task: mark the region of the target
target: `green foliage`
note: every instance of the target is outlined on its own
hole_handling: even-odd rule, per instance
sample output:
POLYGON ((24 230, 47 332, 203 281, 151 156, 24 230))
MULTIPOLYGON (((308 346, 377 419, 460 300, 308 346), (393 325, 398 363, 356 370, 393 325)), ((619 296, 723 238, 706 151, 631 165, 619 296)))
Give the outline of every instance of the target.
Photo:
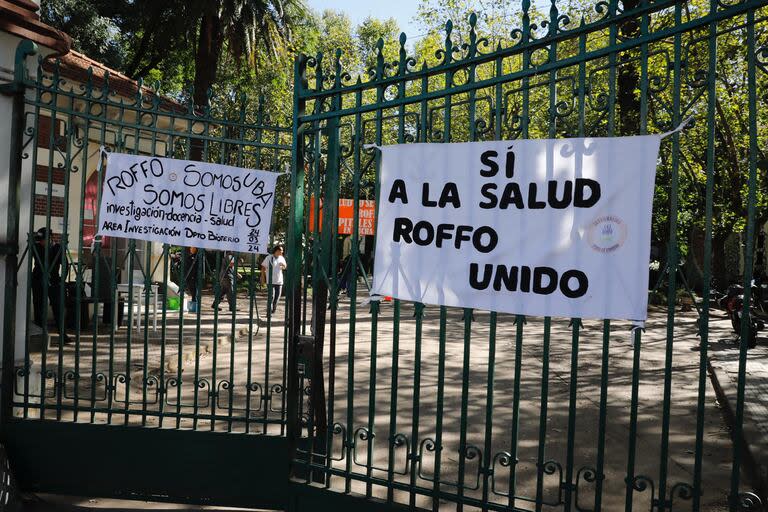
POLYGON ((389 62, 393 62, 397 61, 399 53, 399 44, 398 39, 400 34, 400 30, 395 20, 391 18, 386 20, 380 20, 368 17, 356 29, 357 48, 360 54, 363 67, 367 69, 376 67, 377 49, 377 44, 380 39, 384 42, 382 53, 385 59, 389 62))
POLYGON ((44 0, 41 5, 41 17, 42 21, 63 31, 72 38, 74 49, 113 68, 121 69, 124 65, 125 53, 125 44, 122 39, 119 26, 108 16, 103 13, 105 5, 100 2, 96 2, 85 0, 44 0))

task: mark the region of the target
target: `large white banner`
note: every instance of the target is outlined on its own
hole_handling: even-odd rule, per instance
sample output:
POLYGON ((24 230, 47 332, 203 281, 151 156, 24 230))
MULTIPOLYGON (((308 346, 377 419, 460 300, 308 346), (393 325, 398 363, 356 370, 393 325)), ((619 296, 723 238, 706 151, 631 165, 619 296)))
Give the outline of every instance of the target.
POLYGON ((651 218, 655 174, 661 135, 631 137, 501 141, 445 144, 410 144, 382 147, 380 191, 372 293, 429 304, 475 308, 526 315, 613 319, 646 320, 647 311, 651 218))
POLYGON ((98 221, 98 235, 137 239, 210 249, 257 253, 267 252, 275 189, 278 173, 240 168, 223 165, 141 155, 110 153, 107 158, 98 221))

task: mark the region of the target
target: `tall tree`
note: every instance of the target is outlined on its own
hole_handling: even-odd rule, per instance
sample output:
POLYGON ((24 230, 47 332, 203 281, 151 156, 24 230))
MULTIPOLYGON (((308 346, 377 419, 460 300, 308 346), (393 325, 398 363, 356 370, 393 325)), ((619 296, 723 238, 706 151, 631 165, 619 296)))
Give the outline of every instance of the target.
POLYGON ((294 25, 306 21, 306 9, 302 0, 43 0, 41 13, 44 21, 71 34, 74 38, 76 48, 133 78, 146 77, 163 64, 176 64, 190 57, 194 64, 194 101, 199 106, 208 106, 208 90, 215 84, 223 55, 229 55, 238 63, 249 62, 254 65, 276 57, 290 43, 294 25))
POLYGON ((73 39, 73 48, 101 62, 110 67, 118 69, 123 65, 124 53, 124 43, 120 36, 120 29, 111 17, 102 11, 100 2, 89 2, 81 0, 44 0, 41 4, 40 14, 42 21, 68 34, 73 39))
MULTIPOLYGON (((619 122, 619 128, 618 133, 625 135, 639 133, 640 111, 640 98, 639 89, 640 79, 638 65, 620 65, 617 81, 617 102, 619 122)), ((633 18, 620 25, 619 30, 620 36, 626 40, 637 38, 640 34, 640 26, 637 19, 633 18)), ((627 13, 639 5, 639 0, 622 0, 623 11, 627 13)), ((631 52, 627 52, 626 57, 628 61, 631 56, 631 52)))
POLYGON ((207 92, 216 80, 219 62, 224 48, 238 60, 246 59, 253 62, 259 45, 263 55, 275 56, 283 44, 290 41, 292 26, 295 18, 303 14, 305 8, 302 0, 210 0, 198 2, 199 27, 195 57, 194 100, 198 106, 208 106, 207 92))

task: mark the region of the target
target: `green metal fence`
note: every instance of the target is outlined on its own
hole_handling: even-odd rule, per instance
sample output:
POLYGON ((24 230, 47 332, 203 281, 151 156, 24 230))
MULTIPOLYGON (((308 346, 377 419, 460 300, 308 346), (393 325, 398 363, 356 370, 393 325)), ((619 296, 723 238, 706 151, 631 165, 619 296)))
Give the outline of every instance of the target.
MULTIPOLYGON (((19 481, 24 489, 61 492, 281 507, 287 460, 284 452, 286 348, 281 309, 274 317, 264 306, 273 289, 259 284, 259 261, 254 254, 237 258, 233 311, 212 309, 212 301, 223 294, 219 278, 223 254, 202 249, 193 257, 180 248, 148 242, 96 238, 100 190, 106 168, 103 150, 191 159, 282 172, 290 165, 291 131, 270 121, 262 102, 226 95, 210 97, 211 107, 193 108, 190 94, 179 97, 163 96, 156 85, 137 84, 74 55, 58 60, 39 60, 33 78, 27 75, 26 57, 36 50, 24 42, 17 53, 17 79, 13 85, 16 101, 11 180, 11 215, 9 225, 21 235, 8 237, 3 386, 3 430, 19 481), (247 471, 254 451, 277 461, 273 467, 247 471), (268 488, 250 488, 247 482, 261 473, 268 488), (49 466, 45 460, 68 460, 66 472, 49 466), (169 477, 137 477, 153 466, 169 477), (47 240, 37 241, 40 228, 51 230, 47 240), (197 311, 186 310, 191 300, 198 303, 197 311), (178 470, 180 464, 189 466, 189 472, 178 470), (211 474, 200 469, 219 467, 211 474)), ((280 203, 289 192, 287 180, 279 180, 280 203)))
POLYGON ((289 227, 287 292, 291 306, 288 433, 293 449, 291 490, 295 509, 314 507, 381 508, 396 506, 464 510, 762 510, 762 503, 744 472, 742 433, 748 356, 746 342, 731 348, 739 360, 733 442, 724 429, 707 376, 708 346, 730 335, 720 313, 712 315, 713 247, 722 230, 722 202, 744 203, 740 226, 745 238, 742 283, 752 282, 755 232, 766 219, 758 207, 760 149, 765 143, 767 10, 763 1, 603 1, 578 9, 553 0, 542 12, 521 1, 518 28, 509 34, 483 34, 474 15, 459 28, 447 22, 440 48, 428 63, 415 62, 404 34, 394 62, 379 42, 375 66, 363 77, 350 77, 343 53, 300 57, 296 62, 291 223, 289 227), (372 245, 360 248, 358 201, 378 198, 377 152, 365 145, 646 134, 669 130, 693 114, 696 125, 662 143, 654 216, 654 240, 664 240, 658 288, 666 305, 653 307, 645 331, 622 322, 530 318, 393 301, 365 302, 372 245), (702 269, 694 313, 681 312, 677 298, 689 289, 683 267, 683 252, 702 269), (352 199, 355 209, 349 255, 338 238, 338 199, 352 199), (692 225, 700 225, 701 247, 688 247, 692 225), (721 111, 726 104, 739 113, 735 118, 721 111), (685 217, 697 200, 698 218, 685 217), (723 160, 730 154, 736 161, 731 171, 723 160))
POLYGON ((296 62, 293 131, 270 122, 260 103, 229 96, 211 97, 212 108, 195 109, 186 95, 172 98, 96 68, 77 73, 63 61, 39 61, 34 78, 26 76, 25 58, 35 52, 28 42, 19 47, 15 81, 2 89, 15 100, 5 246, 6 279, 2 387, 2 435, 20 484, 27 490, 281 508, 547 510, 760 510, 766 501, 746 463, 743 433, 749 357, 745 324, 739 345, 723 348, 720 340, 731 336, 727 322, 712 311, 719 260, 711 258, 729 231, 741 233, 743 263, 735 263, 741 282, 750 283, 755 267, 755 233, 767 221, 764 201, 768 7, 757 0, 608 0, 589 5, 553 1, 539 12, 526 0, 520 2, 519 28, 508 34, 484 33, 476 17, 446 26, 438 49, 424 65, 412 58, 404 35, 393 54, 380 42, 375 65, 363 79, 344 71, 345 55, 301 57, 296 62), (645 331, 621 322, 525 317, 383 300, 366 302, 375 237, 359 235, 360 200, 378 198, 378 153, 365 144, 627 135, 667 131, 692 114, 694 126, 662 143, 652 232, 660 247, 661 271, 653 294, 665 304, 652 307, 645 331), (225 313, 209 307, 223 293, 217 280, 223 257, 201 251, 193 258, 168 246, 123 240, 94 241, 103 163, 101 149, 195 159, 279 171, 291 162, 291 183, 280 182, 279 196, 291 199, 288 239, 287 306, 274 316, 264 307, 273 290, 258 286, 258 261, 250 256, 239 261, 235 312, 225 313), (736 356, 737 378, 732 432, 725 428, 707 375, 710 350, 729 350, 736 356), (352 235, 344 242, 338 236, 339 198, 354 204, 352 235), (171 308, 168 281, 197 299, 198 311, 171 308), (696 291, 693 312, 680 311, 677 298, 696 291), (35 243, 39 228, 53 230, 49 243, 35 243), (59 269, 60 282, 44 278, 59 269))

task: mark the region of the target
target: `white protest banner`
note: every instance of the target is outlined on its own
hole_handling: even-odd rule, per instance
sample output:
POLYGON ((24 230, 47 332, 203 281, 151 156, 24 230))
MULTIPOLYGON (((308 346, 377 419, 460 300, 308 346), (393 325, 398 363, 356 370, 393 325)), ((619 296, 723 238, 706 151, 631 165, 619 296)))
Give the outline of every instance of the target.
POLYGON ((267 252, 277 173, 239 168, 225 165, 141 155, 110 153, 107 158, 98 222, 98 235, 128 238, 210 249, 257 253, 267 252))
POLYGON ((652 203, 660 135, 631 137, 504 141, 442 144, 409 144, 381 147, 380 191, 372 294, 431 304, 472 308, 526 315, 613 319, 646 320, 652 203))

